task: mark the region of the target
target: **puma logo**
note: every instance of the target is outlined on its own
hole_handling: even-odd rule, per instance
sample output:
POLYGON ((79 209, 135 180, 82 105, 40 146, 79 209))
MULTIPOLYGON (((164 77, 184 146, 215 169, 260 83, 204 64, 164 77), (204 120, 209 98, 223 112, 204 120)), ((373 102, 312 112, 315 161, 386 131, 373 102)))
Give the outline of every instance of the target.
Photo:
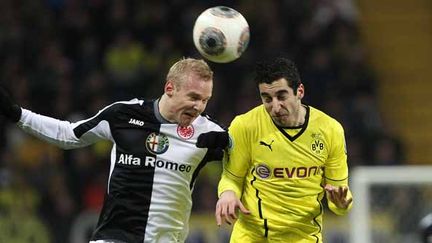
POLYGON ((270 144, 268 144, 262 141, 260 141, 260 145, 261 145, 268 147, 272 152, 272 147, 271 146, 274 141, 273 139, 270 144))

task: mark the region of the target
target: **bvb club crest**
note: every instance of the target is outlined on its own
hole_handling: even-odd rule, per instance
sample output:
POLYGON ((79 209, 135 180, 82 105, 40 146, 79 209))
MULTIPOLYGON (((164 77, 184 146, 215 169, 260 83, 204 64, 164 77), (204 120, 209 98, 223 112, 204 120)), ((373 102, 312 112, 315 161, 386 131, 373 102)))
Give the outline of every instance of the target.
POLYGON ((312 135, 312 139, 311 148, 310 146, 311 151, 318 155, 323 153, 325 148, 324 140, 323 139, 321 134, 317 134, 315 133, 313 134, 312 135))
POLYGON ((153 154, 160 154, 164 153, 168 150, 169 146, 169 142, 168 137, 164 134, 156 133, 152 133, 147 137, 146 142, 146 147, 149 152, 153 154))

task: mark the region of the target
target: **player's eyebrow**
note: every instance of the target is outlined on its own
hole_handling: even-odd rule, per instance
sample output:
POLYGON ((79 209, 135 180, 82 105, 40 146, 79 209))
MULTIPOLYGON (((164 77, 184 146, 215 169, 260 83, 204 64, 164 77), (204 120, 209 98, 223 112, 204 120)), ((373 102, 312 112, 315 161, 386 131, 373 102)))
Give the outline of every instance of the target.
POLYGON ((276 92, 276 95, 280 95, 289 93, 289 91, 285 89, 281 90, 280 90, 276 92))
MULTIPOLYGON (((288 90, 284 89, 283 90, 279 90, 275 92, 275 94, 276 96, 285 94, 289 93, 288 90)), ((261 92, 260 95, 263 96, 271 96, 269 93, 265 92, 261 92)))
POLYGON ((187 95, 192 98, 202 99, 205 100, 209 100, 211 97, 212 96, 204 97, 201 95, 195 92, 192 91, 187 94, 187 95))

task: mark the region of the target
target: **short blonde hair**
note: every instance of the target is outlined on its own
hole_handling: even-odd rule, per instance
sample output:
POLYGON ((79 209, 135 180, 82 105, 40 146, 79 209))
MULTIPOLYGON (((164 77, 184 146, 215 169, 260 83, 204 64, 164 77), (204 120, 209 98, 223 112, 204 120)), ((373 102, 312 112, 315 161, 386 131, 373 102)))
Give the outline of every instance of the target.
POLYGON ((213 78, 213 72, 206 62, 201 59, 187 58, 183 58, 174 64, 173 64, 169 70, 168 75, 167 73, 166 81, 173 81, 178 88, 181 83, 186 80, 187 77, 192 73, 196 75, 200 78, 205 81, 211 81, 213 78))

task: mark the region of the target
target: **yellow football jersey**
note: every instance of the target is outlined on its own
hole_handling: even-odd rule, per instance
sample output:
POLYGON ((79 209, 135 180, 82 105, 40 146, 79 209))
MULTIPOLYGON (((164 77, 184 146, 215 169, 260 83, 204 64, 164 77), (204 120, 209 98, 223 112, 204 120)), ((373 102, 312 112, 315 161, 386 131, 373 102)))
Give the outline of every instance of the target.
MULTIPOLYGON (((323 188, 325 184, 331 184, 337 186, 348 185, 348 177, 347 158, 343 128, 337 121, 324 113, 310 106, 305 106, 307 110, 305 122, 302 126, 290 128, 282 128, 275 125, 262 104, 245 114, 237 116, 232 122, 229 128, 231 143, 228 155, 224 162, 224 170, 219 185, 219 195, 225 190, 233 190, 242 201, 245 207, 251 211, 251 215, 241 215, 234 228, 231 242, 242 242, 242 235, 248 235, 241 231, 249 230, 263 237, 253 242, 321 242, 322 220, 323 208, 321 201, 325 193, 323 188)), ((329 208, 337 214, 345 214, 352 205, 347 209, 339 209, 329 201, 329 208)))

